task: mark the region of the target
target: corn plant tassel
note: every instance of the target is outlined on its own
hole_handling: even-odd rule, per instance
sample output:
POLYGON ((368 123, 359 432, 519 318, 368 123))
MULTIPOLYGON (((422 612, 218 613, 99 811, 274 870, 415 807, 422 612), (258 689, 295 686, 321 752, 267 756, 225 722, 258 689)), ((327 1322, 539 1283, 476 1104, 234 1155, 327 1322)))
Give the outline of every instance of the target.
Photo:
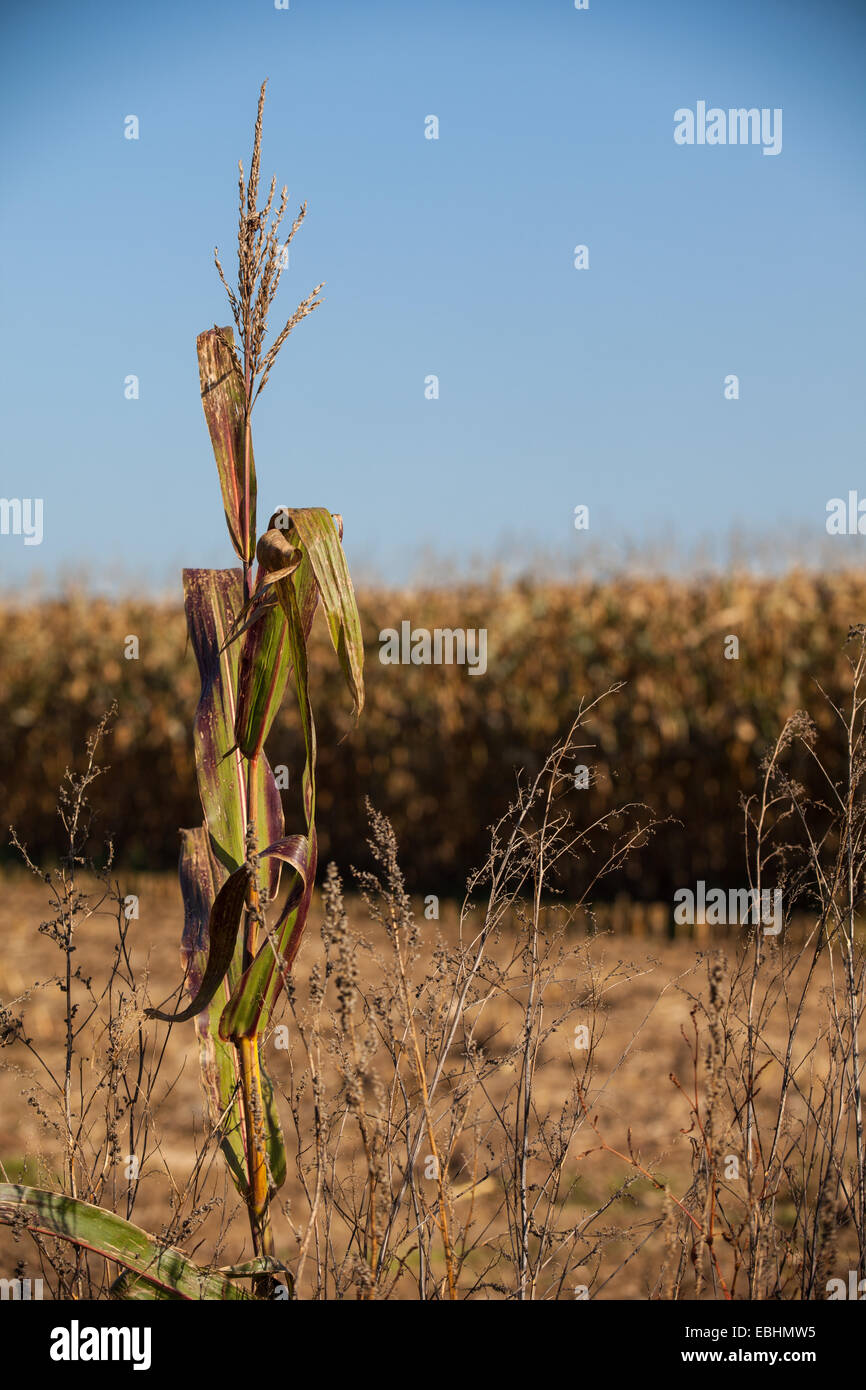
POLYGON ((273 1290, 274 1245, 269 1206, 286 1173, 286 1155, 270 1082, 261 1060, 260 1041, 299 948, 312 896, 316 870, 316 741, 307 670, 307 642, 320 602, 357 717, 363 706, 363 643, 355 597, 342 546, 342 518, 324 508, 278 508, 259 537, 256 520, 257 488, 251 424, 254 405, 289 334, 319 303, 317 285, 268 344, 269 314, 287 258, 285 253, 307 212, 303 204, 287 234, 280 232, 288 197, 285 187, 275 207, 273 179, 262 208, 258 205, 265 84, 261 85, 249 179, 240 165, 237 286, 228 285, 217 252, 214 259, 234 316, 234 327, 213 327, 197 339, 202 402, 214 454, 230 542, 241 564, 240 570, 184 572, 187 620, 203 686, 195 721, 196 766, 204 823, 199 830, 182 832, 181 881, 186 912, 182 951, 189 1004, 175 1011, 151 1010, 153 1016, 178 1022, 194 1019, 209 1115, 235 1183, 247 1205, 254 1256, 253 1294, 266 1298, 273 1290), (294 686, 305 751, 302 829, 287 835, 278 789, 263 747, 289 684, 294 686), (290 875, 282 910, 276 908, 283 865, 290 875))

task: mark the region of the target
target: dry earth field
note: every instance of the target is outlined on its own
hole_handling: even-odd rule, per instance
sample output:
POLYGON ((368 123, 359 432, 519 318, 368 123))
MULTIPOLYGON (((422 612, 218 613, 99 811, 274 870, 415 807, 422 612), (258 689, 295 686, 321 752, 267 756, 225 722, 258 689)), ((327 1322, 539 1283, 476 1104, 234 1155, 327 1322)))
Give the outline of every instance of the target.
MULTIPOLYGON (((585 1088, 605 1141, 624 1151, 630 1129, 635 1152, 678 1196, 685 1196, 692 1181, 688 1107, 669 1076, 691 1085, 690 1014, 694 996, 707 997, 707 955, 718 943, 631 937, 605 932, 590 937, 573 926, 565 939, 571 954, 546 987, 543 1018, 556 1026, 540 1041, 533 1113, 557 1118, 572 1098, 576 1067, 584 1068, 586 1054, 575 1050, 575 1024, 590 1021, 594 1035, 592 1074, 585 1088)), ((663 1212, 664 1196, 642 1177, 636 1181, 627 1163, 603 1151, 580 1157, 599 1142, 580 1116, 563 1165, 561 1224, 576 1224, 613 1199, 591 1228, 593 1240, 539 1296, 571 1298, 581 1279, 592 1286, 592 1297, 644 1299, 658 1294, 665 1233, 655 1225, 663 1212)), ((146 1024, 153 1045, 165 1050, 151 1102, 151 1132, 132 1218, 146 1229, 162 1233, 171 1219, 171 1199, 187 1183, 206 1125, 193 1025, 146 1024)), ((448 1174, 454 1223, 466 1226, 469 1251, 459 1284, 461 1296, 498 1298, 504 1290, 481 1276, 491 1253, 506 1244, 498 1163, 504 1152, 496 1137, 495 1111, 507 1106, 515 1068, 506 1061, 474 1096, 467 1111, 472 1121, 452 1145, 448 1174)), ((7 871, 0 881, 0 1002, 21 999, 27 1033, 56 1076, 62 1071, 64 1043, 63 997, 49 982, 63 959, 38 924, 51 915, 45 886, 22 872, 7 871)), ((45 1116, 56 1117, 34 1058, 19 1040, 0 1052, 0 1156, 8 1179, 53 1186, 62 1165, 62 1149, 45 1116)), ((171 875, 124 876, 121 887, 140 899, 140 918, 130 923, 131 956, 151 1002, 161 1003, 181 981, 178 941, 182 923, 181 893, 171 875)), ((221 1156, 213 1151, 192 1205, 201 1208, 183 1245, 201 1261, 228 1264, 250 1257, 243 1204, 227 1180, 221 1156)), ((290 1157, 288 1177, 275 1205, 277 1253, 293 1268, 310 1206, 293 1156, 298 1148, 289 1105, 283 1099, 280 1109, 290 1157)), ((520 972, 507 991, 488 1004, 478 1032, 486 1056, 507 1055, 521 1033, 520 972)), ((370 946, 357 951, 360 989, 388 986, 387 941, 358 898, 347 900, 350 925, 370 946)), ((109 904, 81 925, 75 962, 98 986, 112 958, 117 927, 109 904)), ((262 1056, 278 1092, 292 1091, 306 1065, 284 999, 280 1006, 293 1046, 280 1048, 271 1033, 262 1056)), ((442 922, 424 921, 421 904, 415 904, 422 943, 416 978, 435 977, 434 939, 455 940, 457 909, 443 906, 442 922)), ((347 1192, 366 1166, 358 1125, 347 1112, 342 1118, 336 1167, 347 1192)), ((318 895, 296 967, 298 1008, 306 1001, 312 967, 322 965, 321 901, 318 895)), ((126 1212, 125 1141, 116 1162, 101 1165, 94 1186, 96 1200, 126 1212)), ((100 1024, 81 1035, 83 1089, 90 1090, 102 1067, 109 1042, 100 1024)), ((31 1242, 1 1228, 0 1263, 9 1276, 22 1257, 32 1278, 40 1273, 31 1242)), ((322 1033, 323 1090, 334 1102, 344 1091, 331 1024, 322 1033)), ((410 1240, 399 1247, 390 1296, 411 1298, 417 1259, 410 1240)), ((822 1028, 822 995, 815 989, 803 1022, 801 1053, 822 1028)), ((102 1140, 104 1096, 98 1090, 87 1128, 98 1145, 102 1140)), ((766 1040, 770 1048, 783 1046, 786 1020, 779 1011, 770 1019, 766 1040)), ((771 1062, 762 1076, 759 1108, 778 1082, 780 1068, 771 1062)), ((510 958, 519 924, 507 925, 494 954, 510 958)), ((444 1144, 452 1086, 436 1109, 444 1144)), ((299 1111, 303 1128, 312 1126, 308 1087, 302 1089, 299 1111)), ((842 1230, 835 1256, 842 1278, 850 1265, 842 1230)), ((310 1296, 312 1261, 309 1256, 298 1292, 310 1296)), ((345 1248, 347 1225, 335 1220, 332 1241, 345 1248)), ((431 1260, 441 1259, 436 1228, 432 1226, 431 1260)), ((401 1156, 395 1144, 390 1155, 398 1179, 401 1156)), ((721 945, 730 960, 734 939, 721 945)), ((373 1095, 365 1082, 363 1108, 373 1095)))

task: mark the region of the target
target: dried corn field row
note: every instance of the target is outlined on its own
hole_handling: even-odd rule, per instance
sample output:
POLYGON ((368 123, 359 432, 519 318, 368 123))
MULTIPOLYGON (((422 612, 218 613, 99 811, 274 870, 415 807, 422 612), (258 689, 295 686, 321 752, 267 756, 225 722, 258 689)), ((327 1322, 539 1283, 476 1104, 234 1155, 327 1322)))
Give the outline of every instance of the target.
MULTIPOLYGON (((581 697, 593 698, 617 680, 627 687, 597 711, 588 758, 598 769, 598 782, 583 793, 588 821, 618 802, 645 801, 662 821, 652 855, 628 866, 608 887, 645 902, 669 901, 675 887, 698 879, 736 885, 743 851, 739 797, 756 789, 760 759, 790 713, 804 706, 817 720, 831 773, 841 768, 842 748, 816 681, 836 700, 842 696, 847 668, 842 649, 850 626, 866 617, 866 580, 860 572, 841 572, 825 577, 795 571, 776 578, 624 579, 606 584, 524 584, 360 593, 358 597, 367 652, 367 705, 361 725, 353 729, 324 628, 317 622, 312 639, 312 683, 319 721, 319 796, 322 854, 349 864, 364 833, 364 797, 392 817, 400 842, 410 887, 417 893, 460 894, 468 870, 486 853, 486 829, 513 795, 515 766, 533 774, 571 721, 581 697), (463 666, 381 665, 378 633, 406 620, 416 625, 488 629, 487 674, 471 678, 463 666), (725 638, 738 636, 739 659, 725 659, 725 638)), ((56 842, 55 792, 65 768, 107 707, 117 699, 119 715, 107 750, 112 775, 97 789, 102 828, 113 835, 124 862, 152 870, 174 866, 178 826, 198 823, 190 730, 199 685, 179 606, 134 600, 111 602, 71 592, 61 602, 0 604, 0 789, 5 815, 38 854, 52 855, 56 842), (138 637, 138 659, 125 659, 129 636, 138 637)), ((267 747, 272 764, 298 769, 302 760, 297 723, 289 707, 279 715, 267 747)))

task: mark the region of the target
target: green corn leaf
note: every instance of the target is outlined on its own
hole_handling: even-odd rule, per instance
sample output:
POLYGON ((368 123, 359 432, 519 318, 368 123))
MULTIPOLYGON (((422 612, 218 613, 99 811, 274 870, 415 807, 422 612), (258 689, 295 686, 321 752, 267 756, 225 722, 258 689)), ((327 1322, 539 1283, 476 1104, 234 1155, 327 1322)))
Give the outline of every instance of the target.
POLYGON ((232 351, 234 337, 232 327, 214 328, 198 335, 197 346, 202 402, 217 465, 226 519, 233 547, 241 560, 248 564, 252 562, 255 546, 256 477, 251 442, 249 448, 250 480, 250 511, 248 533, 244 536, 245 439, 244 382, 232 351))
POLYGON ((285 1183, 287 1173, 287 1161, 285 1144, 276 1103, 275 1091, 271 1080, 261 1063, 261 1047, 259 1044, 259 1065, 266 1132, 266 1144, 271 1196, 285 1183))
MULTIPOLYGON (((262 748, 281 704, 292 669, 291 652, 286 617, 281 604, 276 600, 246 632, 240 663, 238 709, 235 727, 236 742, 242 753, 249 758, 258 754, 262 748)), ((305 640, 309 638, 319 598, 319 592, 309 559, 305 554, 294 577, 305 640)))
POLYGON ((363 662, 364 652, 360 620, 353 587, 340 538, 339 522, 324 508, 287 509, 274 515, 278 525, 286 520, 295 528, 303 550, 312 570, 325 613, 332 642, 351 694, 356 718, 364 706, 363 662))
POLYGON ((292 1273, 284 1263, 274 1257, 266 1256, 259 1256, 249 1261, 236 1265, 221 1267, 219 1272, 231 1278, 242 1278, 253 1277, 263 1274, 286 1274, 290 1290, 295 1285, 292 1273))
POLYGON ((0 1182, 0 1222, 22 1228, 37 1234, 58 1237, 112 1261, 173 1297, 189 1300, 246 1300, 251 1296, 219 1272, 203 1270, 174 1247, 165 1247, 140 1228, 109 1211, 85 1202, 45 1190, 0 1182))
POLYGON ((235 953, 240 927, 243 920, 250 875, 249 868, 245 864, 228 877, 220 889, 213 904, 208 925, 208 942, 207 959, 198 990, 192 1001, 182 1011, 171 1013, 152 1008, 146 1010, 146 1015, 166 1022, 184 1022, 206 1010, 227 974, 235 953))
POLYGON ((246 633, 241 657, 238 708, 235 729, 236 743, 245 757, 252 758, 260 752, 283 698, 290 672, 289 645, 285 618, 278 604, 268 608, 246 633))
MULTIPOLYGON (((315 812, 316 790, 315 778, 316 760, 316 734, 309 694, 309 677, 307 653, 307 636, 299 606, 295 576, 278 582, 277 591, 288 621, 288 630, 296 691, 305 744, 305 766, 302 781, 303 805, 312 852, 313 877, 315 873, 315 812)), ((284 857, 274 853, 275 859, 284 857)), ((309 891, 313 891, 311 879, 309 891)))
POLYGON ((125 1269, 110 1286, 110 1296, 113 1300, 130 1301, 182 1301, 181 1296, 170 1290, 151 1283, 125 1269))

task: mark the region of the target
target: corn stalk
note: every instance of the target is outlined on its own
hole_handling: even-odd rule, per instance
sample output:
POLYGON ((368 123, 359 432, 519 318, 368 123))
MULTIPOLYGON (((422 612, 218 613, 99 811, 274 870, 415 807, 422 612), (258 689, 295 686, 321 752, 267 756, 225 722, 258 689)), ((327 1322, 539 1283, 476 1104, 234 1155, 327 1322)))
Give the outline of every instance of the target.
POLYGON ((201 395, 217 468, 228 531, 240 567, 222 570, 186 569, 183 575, 185 614, 202 686, 194 723, 195 763, 204 823, 181 832, 180 877, 184 908, 181 954, 188 1002, 182 1008, 146 1010, 149 1016, 175 1024, 194 1021, 207 1108, 232 1179, 247 1206, 255 1259, 228 1272, 203 1270, 120 1218, 68 1195, 0 1184, 0 1219, 65 1238, 123 1266, 112 1293, 122 1298, 248 1298, 230 1279, 251 1279, 253 1296, 268 1297, 282 1265, 275 1258, 269 1203, 286 1178, 286 1153, 270 1081, 262 1063, 261 1041, 302 940, 316 874, 316 737, 308 684, 307 641, 320 604, 358 716, 363 706, 363 644, 355 597, 342 546, 342 519, 323 508, 278 508, 261 535, 256 532, 257 486, 251 427, 253 406, 285 341, 295 326, 318 306, 318 285, 267 347, 268 315, 287 259, 286 252, 307 211, 303 204, 284 240, 279 231, 288 200, 285 187, 273 216, 274 179, 263 209, 257 207, 265 84, 261 88, 249 179, 239 167, 238 287, 229 288, 216 252, 216 266, 230 301, 236 327, 213 327, 197 337, 201 395), (294 687, 305 748, 302 827, 287 835, 280 795, 263 746, 290 683, 294 687), (276 910, 283 866, 290 882, 281 910, 276 910))
MULTIPOLYGON (((182 945, 190 1002, 178 1012, 151 1010, 152 1016, 177 1023, 194 1018, 210 1119, 218 1131, 232 1178, 247 1205, 255 1257, 265 1262, 275 1254, 268 1208, 286 1173, 285 1147, 261 1055, 261 1040, 301 942, 318 865, 315 819, 316 736, 308 685, 307 642, 320 603, 357 715, 363 706, 363 643, 354 592, 342 547, 342 519, 323 508, 278 508, 259 537, 256 522, 257 483, 251 432, 251 412, 279 350, 294 326, 316 308, 318 288, 300 305, 269 348, 265 347, 268 313, 279 283, 286 250, 306 213, 303 205, 284 243, 278 235, 287 200, 285 187, 271 226, 274 180, 263 211, 257 204, 264 93, 261 89, 249 181, 240 176, 237 290, 228 288, 217 253, 215 260, 232 308, 240 344, 230 327, 214 327, 197 338, 202 401, 215 457, 229 535, 242 568, 225 571, 186 570, 184 584, 188 628, 201 675, 201 695, 195 721, 196 765, 204 825, 183 834, 180 871, 186 916, 182 945), (278 790, 263 747, 290 682, 294 687, 304 739, 303 826, 287 836, 278 790), (283 864, 289 871, 288 891, 281 912, 274 914, 283 864)), ((257 1293, 267 1295, 272 1281, 267 1275, 253 1285, 257 1293)))

